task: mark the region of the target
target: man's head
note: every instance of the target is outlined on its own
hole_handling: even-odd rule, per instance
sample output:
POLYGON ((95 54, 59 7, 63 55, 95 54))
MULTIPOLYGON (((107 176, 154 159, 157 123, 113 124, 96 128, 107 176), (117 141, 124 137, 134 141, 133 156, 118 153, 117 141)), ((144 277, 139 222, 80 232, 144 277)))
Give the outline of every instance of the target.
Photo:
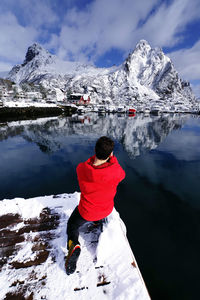
POLYGON ((105 136, 103 136, 99 138, 96 143, 95 148, 96 157, 100 160, 105 160, 110 156, 113 151, 114 145, 114 141, 109 138, 105 136))

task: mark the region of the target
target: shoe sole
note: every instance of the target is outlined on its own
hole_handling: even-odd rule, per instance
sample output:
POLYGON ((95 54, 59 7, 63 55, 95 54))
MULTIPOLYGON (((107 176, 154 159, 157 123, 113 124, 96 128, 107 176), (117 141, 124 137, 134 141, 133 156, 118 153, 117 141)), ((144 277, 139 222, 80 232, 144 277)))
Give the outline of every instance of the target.
POLYGON ((65 265, 67 275, 69 275, 75 272, 76 268, 77 261, 79 257, 81 251, 80 246, 76 246, 68 260, 65 265))

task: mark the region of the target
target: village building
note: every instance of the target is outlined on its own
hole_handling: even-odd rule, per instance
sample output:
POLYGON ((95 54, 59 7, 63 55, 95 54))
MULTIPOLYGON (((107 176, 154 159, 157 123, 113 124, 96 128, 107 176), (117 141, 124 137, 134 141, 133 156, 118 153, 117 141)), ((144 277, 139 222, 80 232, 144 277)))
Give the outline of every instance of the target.
POLYGON ((22 91, 21 90, 18 94, 18 98, 23 99, 27 98, 26 95, 27 94, 22 91))
POLYGON ((26 97, 30 99, 42 99, 42 96, 40 92, 26 92, 26 97))
POLYGON ((46 99, 50 104, 50 102, 55 103, 56 101, 59 102, 64 102, 65 100, 64 93, 58 88, 54 88, 53 90, 49 90, 47 96, 46 95, 46 99))
POLYGON ((75 94, 71 94, 68 99, 67 99, 70 104, 82 105, 86 105, 90 104, 90 102, 91 100, 89 95, 88 94, 84 94, 74 93, 75 94))

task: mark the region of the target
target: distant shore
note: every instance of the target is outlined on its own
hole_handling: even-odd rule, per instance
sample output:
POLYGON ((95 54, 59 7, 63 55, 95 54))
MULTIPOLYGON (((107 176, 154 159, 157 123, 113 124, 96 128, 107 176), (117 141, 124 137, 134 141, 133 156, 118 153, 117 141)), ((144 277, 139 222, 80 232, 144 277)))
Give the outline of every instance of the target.
POLYGON ((25 119, 41 117, 58 116, 62 114, 69 116, 75 112, 76 108, 68 106, 57 106, 51 107, 53 106, 39 107, 33 106, 29 106, 27 107, 0 107, 0 120, 2 119, 7 120, 12 119, 25 119))

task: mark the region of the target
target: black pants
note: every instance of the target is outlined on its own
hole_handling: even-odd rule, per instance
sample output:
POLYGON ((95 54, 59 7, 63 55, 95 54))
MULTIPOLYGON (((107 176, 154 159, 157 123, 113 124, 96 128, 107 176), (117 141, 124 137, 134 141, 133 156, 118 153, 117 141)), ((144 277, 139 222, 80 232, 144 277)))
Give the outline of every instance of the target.
POLYGON ((102 228, 102 226, 104 219, 97 221, 88 221, 83 218, 82 217, 79 212, 78 210, 78 206, 77 206, 72 213, 68 221, 67 228, 67 230, 68 240, 72 240, 75 244, 79 244, 78 238, 79 236, 79 228, 83 225, 87 223, 91 223, 96 224, 102 228))

